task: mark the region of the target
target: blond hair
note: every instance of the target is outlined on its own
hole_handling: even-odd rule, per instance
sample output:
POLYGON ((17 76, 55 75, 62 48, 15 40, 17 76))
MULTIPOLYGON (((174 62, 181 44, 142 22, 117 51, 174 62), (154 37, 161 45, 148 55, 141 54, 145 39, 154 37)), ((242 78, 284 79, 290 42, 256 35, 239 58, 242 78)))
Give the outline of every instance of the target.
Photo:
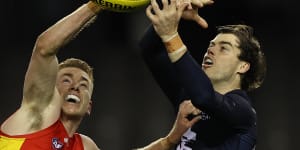
POLYGON ((69 58, 63 61, 59 64, 59 70, 60 70, 67 67, 75 67, 80 69, 87 73, 93 83, 94 79, 93 74, 93 68, 86 62, 80 59, 74 58, 69 58))

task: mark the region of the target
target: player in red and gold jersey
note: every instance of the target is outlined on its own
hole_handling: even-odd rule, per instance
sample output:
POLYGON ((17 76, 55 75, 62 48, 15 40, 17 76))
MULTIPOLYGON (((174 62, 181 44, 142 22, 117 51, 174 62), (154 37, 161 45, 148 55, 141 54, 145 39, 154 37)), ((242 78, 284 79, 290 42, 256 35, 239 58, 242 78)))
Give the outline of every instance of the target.
POLYGON ((56 55, 60 48, 66 44, 76 36, 87 24, 91 23, 102 9, 99 5, 89 1, 67 16, 63 18, 39 35, 36 41, 25 78, 22 103, 18 110, 13 114, 1 125, 0 134, 0 150, 80 150, 84 149, 89 150, 97 150, 99 149, 93 140, 86 136, 76 133, 77 130, 84 116, 90 114, 92 101, 91 97, 93 89, 93 75, 92 68, 85 62, 79 59, 71 58, 59 63, 56 55))

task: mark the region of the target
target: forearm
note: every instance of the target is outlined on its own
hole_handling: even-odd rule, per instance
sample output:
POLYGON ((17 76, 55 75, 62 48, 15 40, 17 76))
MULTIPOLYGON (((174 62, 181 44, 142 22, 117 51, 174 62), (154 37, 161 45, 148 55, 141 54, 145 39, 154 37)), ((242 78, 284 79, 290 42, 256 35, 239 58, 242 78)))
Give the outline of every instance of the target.
POLYGON ((212 98, 214 98, 214 91, 211 83, 209 79, 206 75, 202 70, 201 67, 188 52, 187 49, 180 36, 176 33, 168 39, 163 39, 168 55, 170 59, 173 63, 175 67, 178 79, 179 79, 180 83, 186 91, 192 100, 193 104, 202 109, 202 110, 206 110, 207 107, 206 106, 209 101, 213 103, 212 98), (203 106, 206 107, 206 108, 203 108, 203 106))
POLYGON ((90 1, 90 2, 87 3, 83 5, 73 12, 67 16, 63 18, 49 28, 39 36, 36 42, 36 46, 35 48, 37 51, 38 49, 41 54, 46 55, 55 55, 59 49, 60 48, 64 45, 66 44, 72 39, 87 25, 96 18, 97 13, 101 11, 101 10, 100 6, 90 1))
POLYGON ((147 147, 136 149, 139 150, 172 150, 170 149, 174 148, 175 144, 174 144, 170 141, 168 137, 163 137, 165 138, 161 138, 153 142, 146 146, 147 147))
POLYGON ((174 66, 170 61, 168 57, 168 53, 166 51, 164 44, 161 39, 156 33, 153 27, 154 26, 149 26, 147 30, 142 37, 139 43, 140 49, 141 49, 143 58, 147 66, 151 72, 155 80, 159 85, 165 94, 171 101, 173 105, 178 106, 181 100, 186 99, 188 99, 182 88, 178 82, 178 78, 176 74, 174 66))
POLYGON ((211 108, 212 107, 216 107, 215 94, 215 92, 212 85, 210 80, 199 65, 188 52, 187 53, 183 55, 181 59, 175 63, 175 67, 176 69, 181 83, 191 98, 193 104, 198 108, 204 111, 205 112, 210 112, 211 108))
POLYGON ((177 61, 184 55, 187 50, 187 49, 181 38, 177 32, 175 34, 171 36, 166 39, 162 38, 162 40, 164 44, 168 54, 169 58, 173 63, 177 61))

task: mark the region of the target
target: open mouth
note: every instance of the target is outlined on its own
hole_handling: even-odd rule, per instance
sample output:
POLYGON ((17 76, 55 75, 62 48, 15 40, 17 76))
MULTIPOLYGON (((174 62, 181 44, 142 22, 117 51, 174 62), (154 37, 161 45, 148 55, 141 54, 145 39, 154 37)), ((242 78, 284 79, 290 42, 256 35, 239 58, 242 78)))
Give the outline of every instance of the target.
POLYGON ((68 95, 65 100, 68 102, 75 103, 79 103, 80 102, 80 98, 78 96, 74 95, 68 95))
POLYGON ((212 66, 213 64, 213 60, 209 57, 206 56, 205 58, 204 56, 203 65, 208 66, 212 66))

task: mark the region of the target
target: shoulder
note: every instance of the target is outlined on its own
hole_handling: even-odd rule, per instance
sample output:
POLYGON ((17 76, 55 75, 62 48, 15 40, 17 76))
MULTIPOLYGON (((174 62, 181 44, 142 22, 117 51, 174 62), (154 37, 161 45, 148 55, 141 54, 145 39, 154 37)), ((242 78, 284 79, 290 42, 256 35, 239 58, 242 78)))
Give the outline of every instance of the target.
POLYGON ((252 101, 247 92, 243 90, 237 89, 232 91, 231 91, 225 94, 225 96, 226 96, 231 99, 236 100, 242 101, 241 100, 246 102, 250 104, 251 106, 252 101))
POLYGON ((100 150, 100 148, 98 148, 98 147, 94 141, 89 137, 85 135, 81 134, 79 134, 82 140, 82 141, 84 148, 84 149, 91 150, 100 150))
POLYGON ((235 112, 236 115, 240 116, 241 120, 243 120, 246 122, 253 124, 253 122, 256 122, 256 112, 253 106, 251 98, 248 96, 247 92, 246 92, 242 90, 234 90, 224 95, 226 95, 228 99, 227 98, 226 104, 228 104, 228 106, 232 106, 233 110, 237 110, 235 112), (237 109, 234 109, 235 108, 237 109), (250 119, 251 118, 253 119, 250 119))

